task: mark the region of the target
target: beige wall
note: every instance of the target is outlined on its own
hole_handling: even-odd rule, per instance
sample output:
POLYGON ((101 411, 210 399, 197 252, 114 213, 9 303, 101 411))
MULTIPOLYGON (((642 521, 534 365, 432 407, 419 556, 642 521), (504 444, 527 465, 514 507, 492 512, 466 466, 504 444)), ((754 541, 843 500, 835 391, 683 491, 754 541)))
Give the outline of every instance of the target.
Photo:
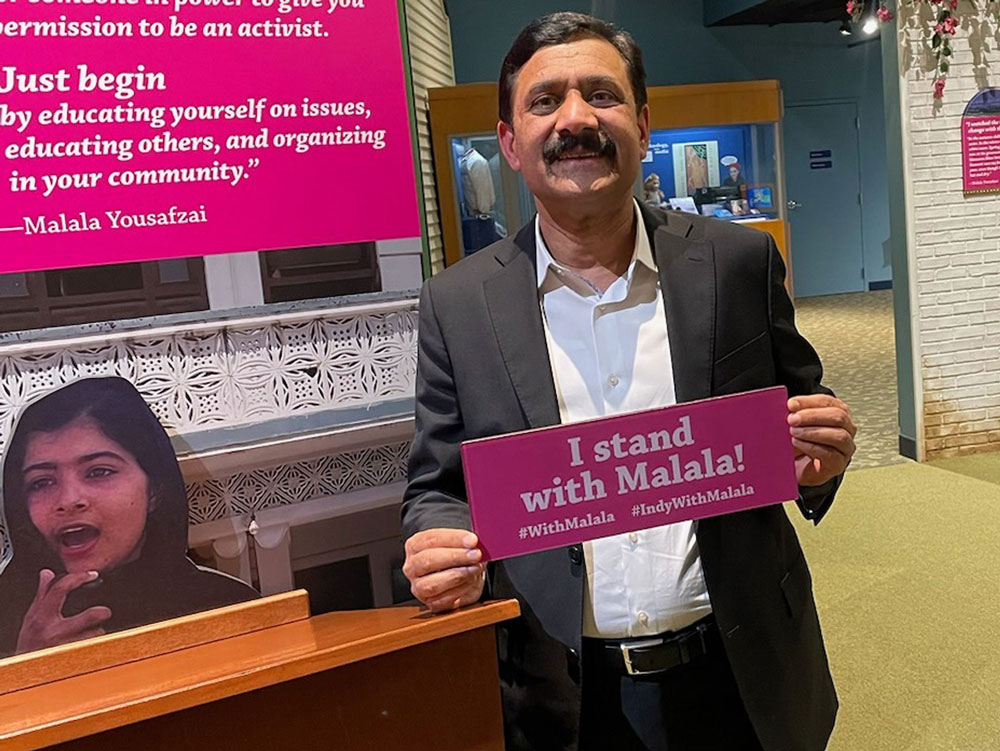
POLYGON ((421 172, 428 229, 428 240, 432 265, 435 272, 443 267, 443 247, 441 226, 434 175, 428 115, 427 88, 455 85, 455 78, 449 19, 440 0, 404 0, 405 5, 408 41, 414 90, 421 172))

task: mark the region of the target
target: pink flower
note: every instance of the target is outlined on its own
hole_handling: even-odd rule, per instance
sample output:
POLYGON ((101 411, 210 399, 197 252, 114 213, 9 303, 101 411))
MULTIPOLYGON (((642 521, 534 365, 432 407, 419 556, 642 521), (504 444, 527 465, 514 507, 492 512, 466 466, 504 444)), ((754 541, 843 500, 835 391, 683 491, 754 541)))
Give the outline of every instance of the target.
POLYGON ((945 86, 945 78, 939 76, 934 82, 934 93, 933 95, 935 99, 942 99, 945 86))
POLYGON ((847 0, 846 6, 846 10, 848 14, 853 16, 855 8, 855 4, 854 0, 847 0))
POLYGON ((895 17, 884 5, 878 8, 877 12, 877 16, 880 22, 886 23, 890 21, 895 17))
POLYGON ((956 10, 958 5, 958 0, 949 0, 949 6, 951 10, 956 10))

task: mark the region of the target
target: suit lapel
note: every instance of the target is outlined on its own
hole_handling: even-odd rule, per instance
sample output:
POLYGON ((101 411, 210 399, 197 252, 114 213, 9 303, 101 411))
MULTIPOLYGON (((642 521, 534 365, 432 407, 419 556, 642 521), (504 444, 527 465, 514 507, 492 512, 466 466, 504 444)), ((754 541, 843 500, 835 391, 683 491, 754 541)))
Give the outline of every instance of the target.
POLYGON ((716 297, 714 247, 710 241, 702 239, 700 228, 683 214, 671 213, 667 223, 655 222, 655 217, 644 212, 648 231, 652 240, 663 294, 677 401, 684 402, 709 397, 711 392, 715 337, 716 297))
POLYGON ((483 285, 488 310, 506 369, 529 426, 533 428, 554 425, 560 422, 557 398, 553 382, 538 298, 535 264, 534 222, 529 222, 518 234, 513 243, 506 243, 494 253, 502 267, 500 271, 486 280, 483 285))

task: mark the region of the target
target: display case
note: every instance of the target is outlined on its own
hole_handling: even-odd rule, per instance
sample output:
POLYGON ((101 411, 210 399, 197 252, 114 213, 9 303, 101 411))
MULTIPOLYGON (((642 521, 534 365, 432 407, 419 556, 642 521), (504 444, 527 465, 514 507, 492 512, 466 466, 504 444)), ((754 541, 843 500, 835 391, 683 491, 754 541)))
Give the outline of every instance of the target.
POLYGON ((534 200, 518 174, 511 169, 500 152, 496 131, 497 117, 497 88, 495 84, 472 84, 430 90, 428 95, 438 197, 442 221, 446 266, 515 231, 535 214, 534 200))
MULTIPOLYGON (((790 254, 787 239, 781 141, 782 96, 777 80, 653 87, 648 88, 651 131, 650 145, 634 188, 637 199, 653 206, 695 213, 740 223, 771 233, 790 270, 790 254)), ((496 133, 498 87, 494 84, 470 84, 429 90, 430 119, 446 264, 451 264, 517 229, 534 214, 534 200, 518 174, 512 171, 500 153, 496 133)))
POLYGON ((472 253, 507 235, 507 223, 501 172, 504 166, 496 135, 490 134, 472 134, 467 136, 452 137, 450 141, 452 164, 452 173, 458 177, 454 182, 454 195, 459 219, 463 256, 472 253))
POLYGON ((775 125, 746 124, 702 128, 658 129, 651 132, 649 149, 642 163, 642 190, 640 197, 645 204, 658 208, 685 211, 732 221, 781 219, 780 204, 777 199, 776 142, 775 125))
POLYGON ((783 106, 779 83, 773 80, 652 87, 648 89, 651 130, 650 147, 643 161, 637 196, 649 205, 701 214, 723 220, 743 223, 772 235, 788 269, 787 286, 791 292, 792 267, 787 228, 781 129, 783 106))

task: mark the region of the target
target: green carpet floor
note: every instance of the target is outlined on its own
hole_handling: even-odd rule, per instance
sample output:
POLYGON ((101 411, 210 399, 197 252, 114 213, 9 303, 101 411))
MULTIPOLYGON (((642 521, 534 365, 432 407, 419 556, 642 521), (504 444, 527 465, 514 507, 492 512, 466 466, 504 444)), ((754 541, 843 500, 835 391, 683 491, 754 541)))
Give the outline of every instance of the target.
POLYGON ((999 475, 1000 455, 989 455, 961 463, 962 471, 912 463, 849 471, 833 509, 817 529, 800 517, 793 505, 787 511, 796 524, 813 573, 814 588, 842 710, 828 751, 989 751, 1000 749, 1000 533, 1000 486, 977 478, 999 475))
POLYGON ((796 300, 796 320, 799 328, 816 349, 824 365, 824 382, 849 404, 860 429, 856 438, 857 450, 852 465, 856 469, 880 466, 905 461, 898 453, 897 393, 892 290, 813 297, 796 300))
POLYGON ((1000 485, 1000 451, 994 453, 945 458, 929 462, 929 466, 948 471, 1000 485))

